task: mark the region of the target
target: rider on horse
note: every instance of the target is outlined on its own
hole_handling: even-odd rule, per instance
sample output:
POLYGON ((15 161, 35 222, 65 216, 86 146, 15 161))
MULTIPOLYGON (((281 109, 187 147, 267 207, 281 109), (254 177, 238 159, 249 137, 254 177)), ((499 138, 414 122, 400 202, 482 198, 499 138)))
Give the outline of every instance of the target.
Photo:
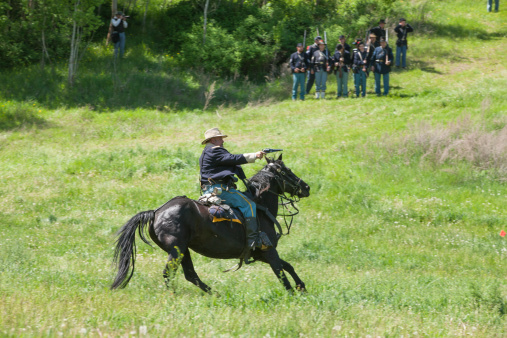
POLYGON ((250 153, 234 155, 230 153, 223 147, 224 139, 227 135, 222 134, 218 128, 213 128, 206 131, 204 135, 205 139, 202 143, 205 147, 199 160, 200 170, 200 183, 204 194, 221 190, 219 197, 228 205, 240 210, 245 218, 245 224, 248 250, 245 257, 246 263, 252 249, 258 248, 262 250, 267 250, 272 247, 271 242, 266 243, 267 236, 262 236, 264 240, 261 240, 256 214, 256 204, 243 194, 237 190, 235 184, 238 180, 237 176, 242 180, 246 178, 243 170, 240 165, 249 163, 253 163, 258 159, 262 159, 265 153, 261 151, 254 153, 250 153))

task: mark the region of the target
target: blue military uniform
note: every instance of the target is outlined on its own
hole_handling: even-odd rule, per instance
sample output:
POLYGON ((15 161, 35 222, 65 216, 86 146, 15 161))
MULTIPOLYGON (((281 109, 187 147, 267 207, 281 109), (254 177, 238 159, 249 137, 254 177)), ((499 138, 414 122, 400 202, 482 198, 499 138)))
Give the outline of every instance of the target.
MULTIPOLYGON (((309 94, 311 89, 312 89, 315 79, 315 74, 311 74, 311 72, 309 72, 308 80, 306 86, 306 94, 309 94)), ((319 50, 318 44, 316 43, 315 43, 310 46, 306 52, 307 56, 307 59, 310 60, 313 55, 315 51, 319 50)), ((314 41, 318 41, 321 40, 321 36, 317 36, 314 41)))
POLYGON ((406 53, 408 48, 407 37, 407 33, 413 32, 413 28, 408 24, 406 24, 405 27, 399 25, 394 29, 397 35, 396 47, 396 66, 399 67, 401 62, 402 67, 406 68, 406 53))
POLYGON ((250 251, 258 248, 261 250, 268 250, 273 246, 266 234, 260 231, 256 216, 256 204, 237 190, 234 183, 238 181, 237 177, 242 179, 246 178, 241 166, 243 164, 256 162, 257 154, 255 153, 234 155, 230 153, 223 147, 223 140, 227 135, 222 134, 218 128, 212 128, 205 132, 205 140, 201 143, 206 145, 199 159, 200 171, 200 179, 201 187, 204 193, 212 193, 221 189, 219 196, 227 204, 240 210, 245 218, 244 222, 246 234, 246 249, 243 256, 245 263, 249 264, 250 251))
POLYGON ((363 67, 368 68, 367 50, 361 52, 358 48, 354 55, 353 63, 354 75, 354 81, 356 92, 356 96, 359 97, 361 91, 361 96, 365 98, 366 92, 366 82, 367 72, 363 71, 363 67), (366 59, 366 63, 364 62, 366 59))
POLYGON ((380 41, 381 38, 386 38, 386 30, 384 29, 379 25, 379 26, 371 28, 370 31, 370 33, 372 33, 376 35, 377 39, 377 41, 380 41))
POLYGON ((377 95, 381 96, 380 81, 381 76, 383 77, 384 91, 384 95, 388 95, 389 89, 389 74, 391 70, 391 66, 386 64, 387 59, 392 62, 393 58, 393 54, 391 49, 388 45, 384 48, 378 46, 373 53, 369 63, 374 67, 375 81, 375 90, 377 95))
POLYGON ((322 51, 319 49, 314 52, 311 58, 310 65, 313 70, 315 74, 316 94, 316 98, 325 98, 325 92, 327 88, 326 84, 327 82, 327 68, 329 65, 329 57, 326 50, 322 51))
POLYGON ((335 73, 337 80, 337 97, 341 97, 342 95, 347 98, 348 94, 348 66, 351 62, 350 57, 350 52, 343 48, 343 52, 335 51, 335 52, 332 58, 334 63, 340 63, 340 58, 345 59, 343 60, 340 73, 340 68, 335 68, 335 73))
POLYGON ((245 217, 256 217, 256 204, 240 192, 234 188, 234 183, 238 181, 237 176, 241 179, 246 178, 243 170, 240 165, 249 163, 244 154, 235 155, 228 152, 225 148, 208 143, 204 149, 199 160, 200 167, 201 185, 204 193, 212 193, 217 188, 221 188, 222 192, 219 197, 232 207, 238 208, 245 217))
POLYGON ((295 100, 297 96, 297 90, 300 86, 300 99, 304 101, 305 91, 305 74, 309 67, 309 62, 308 55, 304 52, 298 53, 300 52, 296 52, 291 55, 290 60, 290 65, 292 72, 293 78, 292 99, 295 100), (301 72, 295 73, 295 68, 305 69, 305 72, 301 72))

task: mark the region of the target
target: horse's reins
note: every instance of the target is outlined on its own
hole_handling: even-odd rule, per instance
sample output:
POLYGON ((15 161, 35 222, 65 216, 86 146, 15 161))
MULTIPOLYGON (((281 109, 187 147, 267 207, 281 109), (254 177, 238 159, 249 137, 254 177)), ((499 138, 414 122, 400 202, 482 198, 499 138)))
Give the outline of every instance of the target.
POLYGON ((285 175, 285 171, 277 168, 277 173, 283 175, 288 179, 284 179, 279 175, 275 174, 275 179, 282 193, 277 193, 269 189, 267 191, 278 196, 280 200, 279 205, 283 207, 287 213, 277 214, 277 216, 282 216, 288 232, 284 235, 289 235, 293 222, 294 216, 299 213, 299 209, 294 205, 300 200, 296 193, 301 192, 300 179, 297 182, 291 178, 285 175), (286 187, 286 183, 290 184, 294 191, 288 193, 292 196, 297 196, 294 198, 290 198, 285 195, 286 187), (289 216, 290 218, 290 222, 286 221, 289 216), (292 179, 292 183, 287 181, 292 179), (289 204, 293 210, 288 207, 289 204))

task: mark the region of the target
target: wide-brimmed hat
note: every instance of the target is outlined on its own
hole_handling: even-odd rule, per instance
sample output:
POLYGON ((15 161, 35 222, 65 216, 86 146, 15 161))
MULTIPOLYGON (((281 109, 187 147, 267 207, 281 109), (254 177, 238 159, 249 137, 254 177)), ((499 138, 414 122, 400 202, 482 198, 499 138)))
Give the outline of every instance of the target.
POLYGON ((115 15, 119 15, 123 16, 124 15, 122 11, 117 11, 115 15))
POLYGON ((204 141, 202 141, 202 144, 206 144, 211 138, 216 137, 227 137, 227 135, 222 134, 222 133, 219 129, 215 127, 208 130, 204 133, 204 137, 205 137, 204 141))

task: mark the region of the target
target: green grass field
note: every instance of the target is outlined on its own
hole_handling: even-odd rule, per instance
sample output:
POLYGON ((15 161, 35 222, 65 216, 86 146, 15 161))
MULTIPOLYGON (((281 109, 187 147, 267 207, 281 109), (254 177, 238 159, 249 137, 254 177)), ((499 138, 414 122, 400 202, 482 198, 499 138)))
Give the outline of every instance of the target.
MULTIPOLYGON (((409 68, 391 73, 391 96, 376 98, 371 77, 367 98, 334 100, 335 83, 330 76, 327 100, 290 101, 290 79, 285 77, 257 85, 244 80, 219 80, 210 108, 203 112, 204 94, 215 79, 176 69, 177 61, 142 50, 131 50, 118 72, 101 70, 110 66, 110 50, 94 45, 81 69, 77 89, 65 88, 65 67, 19 70, 0 74, 0 336, 228 336, 297 337, 455 336, 504 337, 507 333, 507 241, 498 234, 507 227, 507 12, 486 13, 486 3, 463 0, 452 2, 433 1, 412 5, 421 9, 418 33, 410 39, 409 68), (282 239, 278 249, 281 257, 292 264, 309 289, 306 294, 288 295, 267 265, 256 263, 233 273, 221 273, 237 263, 233 260, 213 260, 194 254, 193 259, 198 275, 219 294, 205 295, 178 272, 172 288, 166 290, 161 273, 167 257, 162 250, 138 243, 136 271, 127 289, 111 292, 109 288, 115 274, 111 265, 116 230, 136 213, 156 208, 175 195, 198 198, 198 160, 203 132, 214 125, 227 132, 226 147, 232 152, 251 152, 267 147, 284 148, 284 162, 311 186, 311 196, 300 201, 300 210, 290 235, 282 239)), ((262 162, 245 167, 248 177, 263 167, 262 162)))

